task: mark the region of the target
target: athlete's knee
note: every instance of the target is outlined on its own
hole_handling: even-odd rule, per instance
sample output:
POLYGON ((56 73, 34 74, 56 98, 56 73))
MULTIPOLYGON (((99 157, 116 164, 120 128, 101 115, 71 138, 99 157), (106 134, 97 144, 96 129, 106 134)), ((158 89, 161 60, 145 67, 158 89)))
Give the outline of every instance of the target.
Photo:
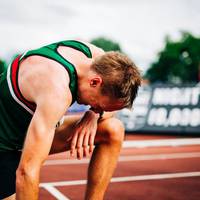
POLYGON ((124 127, 122 123, 119 119, 112 117, 114 118, 110 118, 103 121, 102 124, 103 128, 101 129, 103 133, 100 133, 102 140, 108 143, 122 144, 122 143, 124 139, 124 127))

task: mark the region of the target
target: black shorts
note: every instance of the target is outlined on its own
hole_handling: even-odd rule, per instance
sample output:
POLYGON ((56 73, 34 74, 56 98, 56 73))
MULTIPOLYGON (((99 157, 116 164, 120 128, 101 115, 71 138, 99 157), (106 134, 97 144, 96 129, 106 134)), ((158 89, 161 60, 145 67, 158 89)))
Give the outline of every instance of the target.
POLYGON ((16 174, 16 170, 19 164, 21 153, 20 151, 13 151, 9 152, 0 152, 0 199, 6 198, 7 197, 15 193, 15 188, 16 174))

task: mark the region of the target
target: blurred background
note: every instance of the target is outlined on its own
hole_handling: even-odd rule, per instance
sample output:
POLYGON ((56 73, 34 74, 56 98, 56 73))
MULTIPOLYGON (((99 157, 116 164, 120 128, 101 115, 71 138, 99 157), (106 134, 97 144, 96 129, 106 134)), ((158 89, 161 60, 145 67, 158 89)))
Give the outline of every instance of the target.
MULTIPOLYGON (((141 69, 144 80, 140 94, 134 105, 135 111, 124 110, 118 114, 126 126, 127 131, 141 131, 155 130, 155 127, 160 127, 159 131, 164 128, 167 131, 177 132, 177 130, 184 132, 189 125, 196 124, 192 128, 197 134, 200 127, 199 93, 199 88, 198 83, 200 79, 200 1, 196 0, 170 0, 166 1, 158 0, 153 0, 149 1, 145 0, 100 0, 74 0, 70 2, 63 0, 56 1, 52 0, 28 0, 19 0, 15 1, 11 0, 0 0, 0 25, 1 29, 0 46, 0 73, 5 69, 14 56, 27 50, 35 48, 51 43, 62 40, 73 39, 79 39, 91 42, 107 51, 112 50, 120 51, 128 55, 136 64, 141 69), (192 101, 193 98, 197 98, 195 105, 191 102, 183 103, 181 101, 171 102, 161 102, 155 106, 153 103, 155 84, 159 84, 161 88, 160 92, 164 87, 166 92, 169 86, 172 90, 174 84, 180 88, 175 90, 173 95, 176 99, 188 98, 192 101), (196 120, 194 123, 190 121, 192 115, 196 120), (169 122, 175 120, 180 122, 174 124, 169 122), (182 122, 178 118, 185 116, 182 122), (184 108, 188 109, 182 112, 184 108)), ((85 107, 75 104, 70 110, 71 112, 84 111, 85 107)), ((169 96, 169 93, 159 93, 157 89, 156 97, 163 96, 169 96)))

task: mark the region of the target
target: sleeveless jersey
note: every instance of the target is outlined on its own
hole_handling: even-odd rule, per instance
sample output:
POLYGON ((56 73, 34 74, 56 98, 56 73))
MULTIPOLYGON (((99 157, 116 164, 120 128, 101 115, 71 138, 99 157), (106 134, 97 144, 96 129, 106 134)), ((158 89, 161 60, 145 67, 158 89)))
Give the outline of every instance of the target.
POLYGON ((22 60, 30 56, 35 55, 46 57, 55 61, 61 64, 67 71, 69 73, 70 81, 69 87, 72 94, 72 103, 76 100, 77 84, 77 76, 75 68, 73 64, 68 61, 63 57, 59 54, 57 50, 59 46, 65 46, 70 47, 82 52, 84 54, 89 58, 93 58, 91 52, 88 46, 78 41, 72 40, 68 40, 55 43, 33 50, 27 52, 22 55, 18 56, 0 76, 0 151, 6 151, 21 150, 23 146, 24 141, 28 127, 33 115, 36 108, 35 104, 26 100, 21 93, 19 89, 18 82, 18 77, 19 65, 22 60))

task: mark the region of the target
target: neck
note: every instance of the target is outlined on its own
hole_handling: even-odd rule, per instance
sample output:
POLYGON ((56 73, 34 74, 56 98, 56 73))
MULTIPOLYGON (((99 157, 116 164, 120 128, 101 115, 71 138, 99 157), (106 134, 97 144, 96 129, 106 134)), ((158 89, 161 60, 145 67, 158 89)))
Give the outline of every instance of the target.
POLYGON ((76 68, 78 79, 78 84, 77 99, 78 103, 82 104, 83 103, 85 102, 81 102, 82 97, 81 94, 87 93, 88 89, 89 79, 92 75, 95 72, 92 72, 90 66, 91 68, 92 60, 89 60, 82 65, 80 65, 76 66, 76 68))

